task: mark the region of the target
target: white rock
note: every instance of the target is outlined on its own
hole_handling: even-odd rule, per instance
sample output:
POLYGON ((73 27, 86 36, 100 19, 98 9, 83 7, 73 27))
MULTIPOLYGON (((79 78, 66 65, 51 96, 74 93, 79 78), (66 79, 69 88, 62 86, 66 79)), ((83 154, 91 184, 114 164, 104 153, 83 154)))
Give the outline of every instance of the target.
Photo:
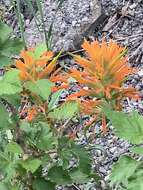
POLYGON ((110 151, 111 153, 115 153, 117 150, 117 148, 115 147, 111 148, 110 151))
POLYGON ((138 74, 141 78, 143 75, 143 68, 142 70, 138 71, 138 74))

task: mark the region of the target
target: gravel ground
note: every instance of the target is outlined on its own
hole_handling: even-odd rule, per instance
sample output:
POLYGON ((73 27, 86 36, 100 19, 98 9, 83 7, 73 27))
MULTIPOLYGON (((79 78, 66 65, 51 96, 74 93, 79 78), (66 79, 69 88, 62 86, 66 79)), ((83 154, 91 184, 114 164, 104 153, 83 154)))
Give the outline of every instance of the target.
MULTIPOLYGON (((82 36, 94 22, 101 14, 101 8, 100 3, 96 0, 81 0, 83 1, 75 0, 68 0, 64 1, 61 7, 62 8, 57 9, 57 1, 45 0, 43 2, 43 10, 45 30, 48 31, 52 22, 54 21, 52 33, 52 49, 57 52, 63 49, 63 51, 67 51, 76 49, 78 45, 81 41, 83 37, 82 36)), ((30 46, 44 39, 44 37, 43 32, 42 34, 41 32, 42 36, 40 36, 35 23, 35 19, 34 19, 28 24, 26 29, 25 32, 26 40, 27 42, 30 46)), ((40 26, 42 28, 41 23, 40 26)))
MULTIPOLYGON (((138 73, 130 77, 125 85, 130 85, 130 84, 140 91, 141 95, 143 94, 143 0, 101 0, 102 6, 106 13, 108 19, 104 25, 101 30, 97 31, 88 38, 92 38, 90 39, 97 37, 97 32, 99 40, 104 32, 108 40, 111 38, 115 40, 119 43, 128 47, 129 61, 132 66, 138 67, 138 73)), ((121 154, 129 154, 129 148, 131 145, 115 136, 111 129, 107 135, 100 135, 94 138, 92 144, 100 146, 100 149, 93 149, 92 153, 94 160, 93 168, 94 168, 100 172, 104 180, 102 180, 101 190, 105 190, 105 186, 106 180, 108 184, 109 175, 111 168, 112 164, 116 162, 121 154)), ((139 100, 138 102, 131 100, 126 100, 124 103, 124 107, 126 111, 137 110, 143 115, 143 99, 139 100)), ((84 186, 80 186, 76 187, 76 186, 66 188, 60 187, 57 189, 72 190, 100 190, 94 183, 89 183, 84 186)), ((67 66, 74 66, 74 62, 67 57, 66 56, 63 60, 67 66)), ((79 134, 81 139, 82 143, 86 144, 85 140, 81 134, 79 134)))

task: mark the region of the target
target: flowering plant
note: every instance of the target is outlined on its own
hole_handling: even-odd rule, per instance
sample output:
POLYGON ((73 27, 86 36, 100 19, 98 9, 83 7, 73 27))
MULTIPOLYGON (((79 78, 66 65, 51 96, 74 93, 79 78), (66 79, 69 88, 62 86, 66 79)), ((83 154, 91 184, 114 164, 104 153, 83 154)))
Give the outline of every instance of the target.
POLYGON ((45 44, 41 44, 35 48, 31 48, 27 50, 23 50, 20 55, 20 59, 16 60, 15 65, 16 63, 16 68, 20 70, 20 77, 22 81, 30 81, 34 82, 40 79, 44 79, 48 78, 50 81, 55 82, 59 81, 63 83, 58 89, 66 88, 67 86, 67 80, 60 74, 59 76, 58 74, 61 69, 62 68, 56 69, 56 67, 58 63, 58 59, 61 53, 61 52, 56 56, 54 58, 54 54, 52 51, 48 51, 46 50, 46 46, 45 44))
POLYGON ((16 65, 17 69, 11 68, 5 72, 4 76, 1 77, 0 84, 1 91, 0 92, 0 145, 0 170, 1 176, 0 185, 0 189, 13 190, 41 190, 47 189, 55 190, 57 185, 68 185, 72 186, 73 183, 84 183, 98 176, 92 172, 91 161, 88 150, 76 143, 68 132, 64 135, 65 129, 63 126, 69 127, 63 123, 71 119, 78 111, 78 106, 76 102, 66 102, 61 104, 59 103, 60 97, 64 90, 53 89, 55 86, 54 82, 58 80, 59 82, 59 77, 53 71, 58 57, 50 61, 54 53, 50 52, 43 53, 41 49, 37 50, 32 50, 22 51, 21 55, 22 59, 16 61, 16 65), (26 103, 21 101, 21 96, 25 95, 29 99, 26 103), (75 159, 77 163, 76 166, 70 166, 71 159, 75 159), (7 110, 5 105, 9 106, 7 110))
POLYGON ((138 98, 139 96, 136 90, 132 87, 128 87, 126 88, 122 86, 125 81, 129 75, 135 72, 135 69, 128 66, 128 61, 125 55, 127 51, 126 48, 119 47, 119 45, 112 41, 107 42, 103 40, 102 43, 95 41, 91 43, 85 40, 82 46, 86 53, 87 57, 85 58, 78 55, 73 55, 74 58, 77 64, 84 68, 80 71, 76 69, 71 69, 69 76, 73 78, 77 81, 80 86, 80 90, 76 93, 69 96, 68 99, 77 99, 80 105, 82 112, 89 115, 93 115, 93 119, 87 124, 90 124, 97 120, 101 115, 102 119, 102 125, 104 132, 106 129, 105 115, 102 112, 101 106, 106 102, 110 104, 114 110, 121 110, 121 102, 125 97, 134 98, 138 98), (81 98, 78 97, 85 97, 81 98))
POLYGON ((20 116, 27 115, 27 119, 30 121, 40 112, 45 113, 45 109, 47 109, 47 106, 48 102, 45 102, 45 97, 47 98, 46 94, 49 94, 49 88, 50 90, 51 88, 52 92, 57 92, 58 90, 67 88, 68 86, 66 77, 63 77, 64 73, 59 75, 59 70, 60 72, 61 68, 56 69, 56 64, 57 66, 59 55, 60 57, 61 52, 56 56, 54 58, 54 54, 52 51, 48 51, 46 50, 46 46, 45 44, 41 44, 35 48, 31 48, 27 50, 23 50, 20 55, 20 59, 17 59, 15 62, 16 67, 19 71, 20 80, 21 80, 23 84, 24 89, 23 87, 22 95, 28 97, 28 103, 30 103, 29 106, 20 110, 20 116), (44 101, 39 100, 39 94, 44 100, 44 101), (57 82, 61 83, 57 86, 54 84, 57 82), (33 99, 34 98, 36 104, 32 103, 33 99))

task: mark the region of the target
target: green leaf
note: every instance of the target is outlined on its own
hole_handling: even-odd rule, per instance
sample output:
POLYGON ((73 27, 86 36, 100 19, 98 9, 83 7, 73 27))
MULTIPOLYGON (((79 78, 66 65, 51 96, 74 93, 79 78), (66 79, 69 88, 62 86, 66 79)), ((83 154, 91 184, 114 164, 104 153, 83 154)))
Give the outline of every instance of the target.
POLYGON ((22 90, 21 81, 20 83, 19 75, 19 71, 15 69, 8 71, 3 77, 0 81, 0 96, 5 95, 12 95, 18 93, 20 93, 22 90))
POLYGON ((20 125, 20 129, 27 133, 29 133, 33 130, 32 129, 29 122, 26 121, 22 121, 20 125))
POLYGON ((69 119, 73 117, 78 111, 78 104, 75 102, 67 102, 65 103, 61 106, 57 108, 54 109, 54 111, 49 113, 49 117, 54 119, 61 120, 69 119))
POLYGON ((49 126, 45 123, 44 122, 40 122, 39 125, 41 127, 41 131, 39 131, 39 135, 38 137, 36 146, 40 149, 43 150, 49 150, 54 148, 57 144, 58 143, 56 138, 51 131, 49 126))
POLYGON ((14 186, 14 187, 9 184, 4 182, 0 182, 0 190, 20 190, 18 187, 14 186))
POLYGON ((0 44, 4 43, 9 37, 11 32, 12 32, 12 30, 9 26, 5 24, 0 21, 0 44))
POLYGON ((42 178, 38 178, 40 179, 36 179, 34 180, 32 185, 34 190, 55 190, 55 183, 53 183, 42 178))
POLYGON ((0 67, 6 66, 11 64, 12 62, 11 58, 10 58, 5 55, 3 55, 0 51, 0 67))
MULTIPOLYGON (((4 179, 5 181, 9 181, 13 179, 16 173, 16 164, 15 160, 12 159, 12 156, 11 158, 9 154, 9 158, 8 155, 0 153, 0 161, 3 161, 1 162, 0 162, 1 174, 6 177, 4 179), (3 159, 2 157, 3 155, 3 159)), ((11 190, 11 188, 9 189, 11 190)))
POLYGON ((129 151, 131 151, 142 156, 143 154, 143 147, 133 147, 129 149, 131 150, 129 151))
POLYGON ((109 120, 111 120, 112 123, 115 129, 115 132, 117 136, 126 140, 133 144, 139 144, 143 142, 143 117, 137 113, 135 112, 128 114, 126 114, 122 112, 117 112, 109 110, 106 110, 105 113, 107 116, 109 120))
POLYGON ((38 146, 36 147, 42 150, 49 150, 53 148, 54 148, 54 147, 57 143, 56 138, 53 137, 52 133, 48 133, 50 134, 44 134, 39 137, 39 140, 36 146, 38 146))
POLYGON ((127 190, 143 190, 143 177, 142 176, 139 178, 134 179, 136 180, 130 180, 132 181, 128 183, 130 184, 127 185, 127 190))
POLYGON ((19 145, 15 142, 11 142, 7 144, 5 148, 7 152, 13 153, 22 154, 23 152, 22 148, 19 146, 21 145, 19 145))
POLYGON ((58 10, 60 8, 65 0, 58 0, 59 4, 58 5, 58 10))
POLYGON ((4 66, 10 65, 12 62, 11 56, 16 54, 20 52, 20 51, 23 47, 23 43, 18 39, 10 39, 10 34, 12 31, 12 30, 9 26, 5 24, 0 21, 0 65, 1 67, 4 66))
POLYGON ((111 185, 115 184, 119 184, 121 183, 126 184, 126 183, 128 179, 128 178, 132 176, 139 165, 140 163, 128 156, 122 156, 119 160, 113 167, 110 178, 111 182, 111 185))
POLYGON ((48 153, 46 153, 41 157, 40 158, 42 162, 42 167, 47 167, 47 163, 51 162, 52 160, 52 159, 48 153))
POLYGON ((21 164, 23 168, 27 170, 27 173, 29 171, 33 173, 39 168, 41 164, 41 160, 37 159, 26 159, 28 160, 24 160, 19 163, 21 164))
POLYGON ((41 55, 46 51, 47 51, 47 48, 46 43, 42 43, 38 45, 35 50, 34 55, 35 60, 36 59, 40 58, 41 55))
POLYGON ((9 124, 10 124, 9 121, 10 117, 9 119, 9 115, 4 106, 0 103, 0 129, 4 129, 8 128, 9 124))
POLYGON ((127 188, 129 190, 142 190, 143 188, 143 170, 141 167, 139 168, 138 169, 133 176, 130 177, 128 181, 127 188))
POLYGON ((69 175, 70 175, 73 181, 73 183, 84 184, 82 183, 87 183, 90 179, 89 175, 86 174, 81 171, 79 170, 81 169, 75 168, 77 169, 72 169, 74 170, 70 171, 69 175))
POLYGON ((62 159, 62 163, 63 169, 67 169, 69 167, 69 163, 71 159, 73 156, 73 154, 70 148, 69 149, 67 148, 63 149, 62 149, 59 154, 60 154, 60 158, 62 159))
POLYGON ((9 163, 9 159, 8 155, 4 152, 0 152, 0 170, 1 170, 5 169, 8 165, 9 163))
POLYGON ((66 166, 68 166, 70 159, 73 158, 77 159, 78 169, 79 167, 80 171, 88 175, 91 173, 91 167, 92 159, 90 157, 89 151, 87 150, 82 146, 75 144, 76 143, 72 141, 68 141, 70 140, 64 137, 63 139, 63 137, 59 139, 59 150, 60 158, 61 158, 63 163, 63 167, 66 168, 66 166))
POLYGON ((60 90, 58 91, 52 95, 50 102, 48 104, 48 109, 51 110, 55 108, 57 103, 58 103, 60 97, 64 90, 60 90))
POLYGON ((19 187, 15 186, 14 187, 13 186, 11 190, 20 190, 19 187))
POLYGON ((0 182, 0 190, 10 190, 9 186, 5 183, 4 182, 0 182))
POLYGON ((17 39, 9 39, 6 41, 5 42, 1 47, 0 49, 1 53, 3 53, 5 55, 10 56, 14 55, 19 54, 21 50, 23 47, 23 42, 21 40, 17 39))
POLYGON ((4 95, 2 96, 4 100, 5 100, 12 105, 18 109, 20 105, 21 101, 21 97, 20 94, 14 94, 12 95, 4 95))
POLYGON ((63 170, 63 168, 59 166, 55 166, 51 168, 48 173, 48 177, 50 180, 50 181, 54 182, 59 185, 65 185, 70 184, 72 183, 72 179, 71 178, 66 170, 63 170))
POLYGON ((91 171, 91 159, 89 153, 86 149, 81 146, 75 145, 73 145, 72 151, 77 157, 79 161, 79 166, 78 166, 81 171, 82 172, 89 175, 91 171))
POLYGON ((42 100, 47 100, 49 97, 51 93, 51 88, 53 85, 54 84, 47 79, 42 79, 40 80, 39 80, 34 83, 33 83, 29 81, 25 84, 25 88, 38 95, 42 97, 44 99, 42 100))

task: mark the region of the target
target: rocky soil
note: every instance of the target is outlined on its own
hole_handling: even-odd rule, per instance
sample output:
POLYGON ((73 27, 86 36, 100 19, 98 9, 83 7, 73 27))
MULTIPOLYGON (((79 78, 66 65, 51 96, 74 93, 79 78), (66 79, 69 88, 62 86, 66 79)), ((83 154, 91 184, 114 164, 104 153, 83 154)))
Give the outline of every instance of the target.
MULTIPOLYGON (((100 2, 88 0, 69 0, 69 6, 65 1, 64 7, 59 11, 55 20, 54 29, 54 33, 55 37, 54 39, 55 47, 56 52, 60 46, 64 47, 64 50, 80 50, 77 40, 81 42, 84 36, 84 35, 90 39, 98 38, 100 40, 103 35, 107 39, 114 39, 119 43, 128 47, 129 61, 132 67, 136 66, 138 69, 138 73, 130 77, 125 85, 131 85, 140 91, 142 98, 141 100, 137 102, 132 100, 127 100, 123 103, 126 111, 137 110, 143 115, 143 0, 101 0, 100 2), (95 4, 90 4, 94 2, 97 3, 98 9, 95 4)), ((101 173, 103 178, 101 185, 101 190, 105 190, 105 184, 109 177, 110 170, 113 163, 117 161, 120 155, 125 154, 129 154, 129 148, 131 145, 124 141, 116 137, 113 133, 112 128, 106 136, 101 135, 94 137, 93 144, 99 149, 93 149, 92 154, 93 154, 94 162, 93 168, 101 173)), ((35 40, 38 41, 41 39, 35 33, 31 38, 30 34, 36 31, 34 20, 30 17, 26 16, 23 11, 24 17, 26 17, 25 30, 26 38, 32 45, 35 44, 35 40)), ((47 28, 55 16, 55 2, 49 4, 50 1, 46 0, 44 6, 44 17, 47 28)), ((97 188, 95 184, 91 182, 83 186, 75 186, 67 188, 59 187, 57 189, 82 190, 100 190, 100 188, 97 188)), ((15 16, 9 16, 14 15, 13 11, 8 11, 10 12, 5 13, 5 20, 13 26, 18 35, 18 28, 15 16)), ((68 56, 64 56, 62 61, 68 67, 75 64, 68 56)), ((85 144, 87 143, 85 138, 79 133, 80 138, 82 143, 85 144)), ((99 126, 94 126, 98 129, 99 129, 99 126)), ((8 6, 6 4, 6 9, 8 6)), ((4 6, 4 0, 3 3, 4 6)), ((90 136, 90 130, 89 133, 90 136)))
MULTIPOLYGON (((91 25, 96 21, 99 16, 101 16, 101 7, 100 3, 96 0, 81 0, 83 1, 75 0, 65 0, 61 7, 57 12, 57 2, 55 1, 48 0, 44 0, 43 7, 43 12, 45 23, 44 23, 46 31, 48 32, 52 22, 53 22, 52 39, 53 43, 52 43, 54 51, 58 51, 62 49, 65 51, 74 50, 79 44, 83 39, 84 35, 91 25)), ((28 44, 33 45, 33 43, 37 43, 37 41, 45 39, 44 38, 43 33, 41 39, 38 30, 36 30, 36 26, 34 18, 27 26, 25 33, 26 39, 28 43, 28 44)), ((41 24, 40 27, 42 28, 41 24)))

